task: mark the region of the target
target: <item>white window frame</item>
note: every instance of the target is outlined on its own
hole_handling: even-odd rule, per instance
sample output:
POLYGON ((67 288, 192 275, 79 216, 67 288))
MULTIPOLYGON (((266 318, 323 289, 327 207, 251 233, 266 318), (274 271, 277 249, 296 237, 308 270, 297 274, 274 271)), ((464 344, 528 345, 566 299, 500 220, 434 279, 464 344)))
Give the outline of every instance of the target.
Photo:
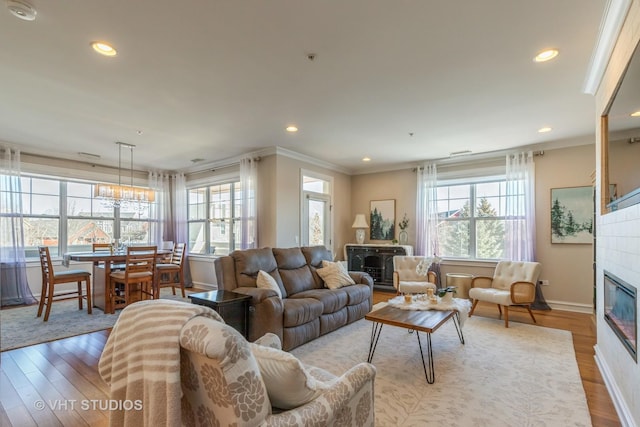
POLYGON ((333 196, 334 180, 332 176, 323 174, 313 171, 302 169, 300 171, 300 199, 301 203, 300 210, 300 227, 301 245, 305 246, 309 245, 309 225, 308 221, 309 213, 309 208, 308 201, 313 200, 325 202, 328 212, 324 211, 327 216, 324 226, 325 246, 332 251, 334 238, 333 233, 334 228, 333 207, 333 196), (304 190, 304 178, 306 177, 322 180, 328 183, 328 188, 326 193, 322 193, 304 190))

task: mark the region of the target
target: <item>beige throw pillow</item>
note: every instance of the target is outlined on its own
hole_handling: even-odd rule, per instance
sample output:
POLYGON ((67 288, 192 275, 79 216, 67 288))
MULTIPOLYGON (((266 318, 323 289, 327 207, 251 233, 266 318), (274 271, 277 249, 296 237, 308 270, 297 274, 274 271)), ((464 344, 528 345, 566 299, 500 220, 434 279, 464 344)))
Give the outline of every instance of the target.
POLYGON ((279 298, 282 298, 282 294, 280 289, 275 279, 271 275, 261 269, 258 273, 256 284, 258 288, 269 289, 274 290, 279 298))
POLYGON ((355 282, 349 275, 342 263, 323 260, 322 262, 323 268, 317 269, 317 272, 325 283, 325 286, 330 289, 337 289, 341 287, 355 284, 355 282))
POLYGON ((252 352, 259 366, 261 375, 267 391, 272 406, 282 409, 292 409, 305 404, 319 396, 330 384, 316 380, 296 357, 284 351, 251 343, 252 352))

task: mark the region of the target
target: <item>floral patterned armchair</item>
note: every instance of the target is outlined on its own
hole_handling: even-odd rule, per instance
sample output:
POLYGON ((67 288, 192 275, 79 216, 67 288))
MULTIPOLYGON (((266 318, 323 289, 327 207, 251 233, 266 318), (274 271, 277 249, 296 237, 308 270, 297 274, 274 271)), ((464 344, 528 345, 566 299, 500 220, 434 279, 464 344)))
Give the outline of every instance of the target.
POLYGON ((208 425, 225 426, 374 426, 374 389, 375 367, 366 363, 358 364, 339 377, 319 368, 304 366, 291 355, 280 351, 280 342, 277 336, 268 334, 254 343, 250 343, 232 327, 212 319, 200 316, 192 319, 183 326, 180 338, 181 350, 181 379, 183 394, 181 405, 183 425, 192 426, 208 425), (260 354, 265 349, 260 344, 271 347, 268 351, 279 353, 293 359, 311 376, 307 382, 321 384, 312 400, 292 409, 279 410, 272 407, 270 397, 271 391, 261 372, 260 354))

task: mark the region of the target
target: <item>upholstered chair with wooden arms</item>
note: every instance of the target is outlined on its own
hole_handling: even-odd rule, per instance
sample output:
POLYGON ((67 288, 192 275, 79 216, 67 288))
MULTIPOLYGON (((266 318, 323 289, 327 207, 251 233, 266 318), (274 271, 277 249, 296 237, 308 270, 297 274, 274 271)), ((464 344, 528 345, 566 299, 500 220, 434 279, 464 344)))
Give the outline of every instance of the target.
POLYGON ((405 293, 413 294, 416 293, 426 293, 428 288, 436 290, 437 276, 435 272, 429 271, 426 276, 418 274, 416 270, 418 264, 426 257, 418 256, 394 256, 393 259, 394 270, 393 275, 393 285, 398 294, 405 293))
POLYGON ((83 270, 70 270, 58 272, 54 272, 48 247, 44 246, 38 247, 42 273, 42 287, 37 315, 37 317, 41 317, 44 306, 46 305, 46 309, 43 321, 48 321, 51 309, 52 303, 58 301, 72 299, 77 299, 80 311, 83 309, 83 299, 87 299, 87 308, 88 314, 92 314, 91 287, 91 273, 83 270), (70 291, 59 293, 54 296, 55 286, 61 284, 72 283, 77 282, 77 290, 70 291), (85 293, 83 293, 82 282, 86 283, 85 293))
POLYGON ((536 320, 530 308, 535 299, 536 285, 541 269, 541 264, 537 262, 511 261, 501 261, 497 264, 493 277, 473 277, 468 296, 474 301, 469 316, 473 314, 478 302, 482 301, 497 304, 500 316, 504 307, 505 328, 509 326, 509 306, 525 306, 535 324, 536 320))

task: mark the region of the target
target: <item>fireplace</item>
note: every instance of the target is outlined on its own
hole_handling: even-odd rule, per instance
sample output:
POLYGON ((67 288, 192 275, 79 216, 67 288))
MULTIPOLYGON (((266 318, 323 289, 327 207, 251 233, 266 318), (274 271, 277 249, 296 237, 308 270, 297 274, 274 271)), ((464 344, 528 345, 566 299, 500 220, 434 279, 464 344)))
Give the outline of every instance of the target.
POLYGON ((604 317, 606 321, 632 356, 637 363, 637 289, 633 286, 625 282, 614 275, 605 271, 604 274, 604 317))

